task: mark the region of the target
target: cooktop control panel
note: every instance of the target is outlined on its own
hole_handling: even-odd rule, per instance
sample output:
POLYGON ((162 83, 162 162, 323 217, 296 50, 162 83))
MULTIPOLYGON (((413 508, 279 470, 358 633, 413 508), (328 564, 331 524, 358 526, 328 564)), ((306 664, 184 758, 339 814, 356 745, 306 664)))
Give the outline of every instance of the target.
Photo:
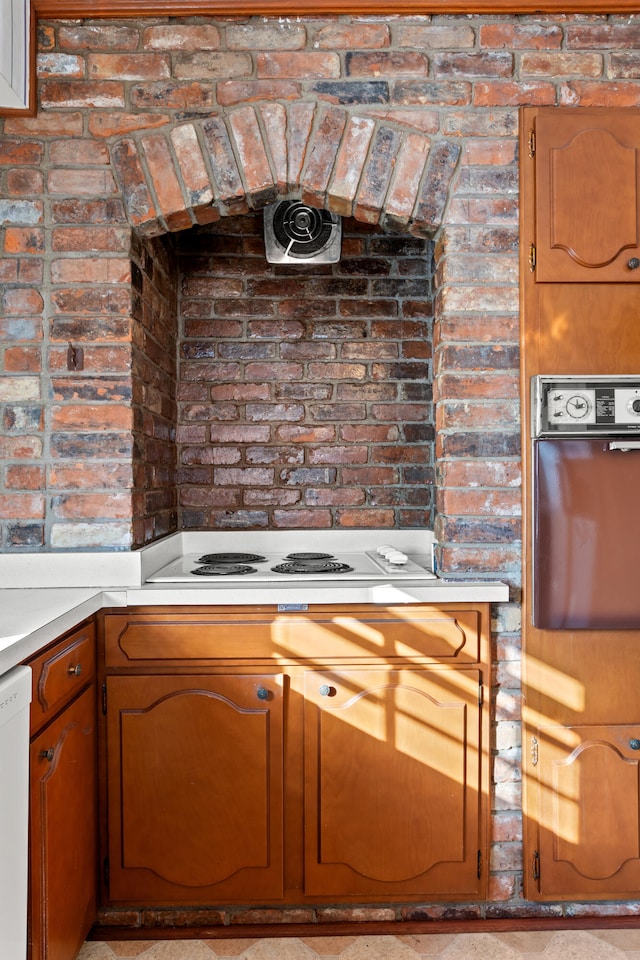
POLYGON ((532 437, 621 435, 640 434, 640 376, 558 376, 541 375, 532 378, 532 437))

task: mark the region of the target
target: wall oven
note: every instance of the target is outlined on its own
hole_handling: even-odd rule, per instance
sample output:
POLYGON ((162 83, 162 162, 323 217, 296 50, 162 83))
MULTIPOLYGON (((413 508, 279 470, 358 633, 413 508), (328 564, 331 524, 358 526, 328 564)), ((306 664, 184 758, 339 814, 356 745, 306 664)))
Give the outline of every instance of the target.
POLYGON ((533 625, 542 629, 640 629, 640 584, 636 575, 640 568, 640 376, 543 376, 532 378, 533 508, 533 625))

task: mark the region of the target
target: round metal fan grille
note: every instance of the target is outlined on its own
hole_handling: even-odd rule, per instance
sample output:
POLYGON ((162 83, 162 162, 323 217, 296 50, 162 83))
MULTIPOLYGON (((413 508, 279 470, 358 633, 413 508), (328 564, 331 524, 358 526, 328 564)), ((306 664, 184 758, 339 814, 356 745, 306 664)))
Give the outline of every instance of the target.
POLYGON ((297 201, 286 201, 279 204, 274 214, 273 229, 277 240, 290 256, 303 258, 312 256, 327 245, 331 238, 335 223, 330 212, 307 206, 297 201))

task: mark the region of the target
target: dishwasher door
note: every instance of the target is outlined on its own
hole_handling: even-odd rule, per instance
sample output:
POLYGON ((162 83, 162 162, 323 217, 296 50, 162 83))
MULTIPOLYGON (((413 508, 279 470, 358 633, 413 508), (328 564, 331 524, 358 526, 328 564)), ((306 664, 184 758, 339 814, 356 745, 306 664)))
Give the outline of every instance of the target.
POLYGON ((638 441, 601 439, 543 439, 534 441, 534 467, 533 624, 542 629, 636 629, 640 627, 640 452, 638 441))
POLYGON ((0 677, 0 957, 4 960, 25 960, 27 953, 28 821, 29 801, 29 733, 31 690, 31 669, 20 665, 0 677))

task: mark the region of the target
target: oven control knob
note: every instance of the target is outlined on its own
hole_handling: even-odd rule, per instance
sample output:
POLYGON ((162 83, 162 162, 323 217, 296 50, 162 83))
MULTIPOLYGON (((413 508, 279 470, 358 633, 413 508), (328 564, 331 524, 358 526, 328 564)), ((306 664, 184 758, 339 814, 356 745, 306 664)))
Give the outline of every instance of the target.
POLYGON ((636 413, 640 413, 640 398, 635 398, 630 404, 631 410, 636 413))

